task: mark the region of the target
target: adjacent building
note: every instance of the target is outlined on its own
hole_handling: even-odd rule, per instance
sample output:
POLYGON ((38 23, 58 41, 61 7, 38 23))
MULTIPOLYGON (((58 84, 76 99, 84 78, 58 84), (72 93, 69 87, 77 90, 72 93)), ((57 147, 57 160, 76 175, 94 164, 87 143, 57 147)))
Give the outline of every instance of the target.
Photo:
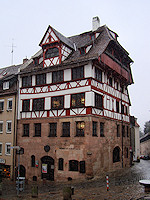
POLYGON ((110 171, 129 166, 130 162, 130 155, 129 151, 130 147, 130 101, 128 93, 128 85, 133 83, 130 65, 133 62, 129 56, 129 54, 119 43, 117 39, 118 35, 106 26, 100 26, 99 17, 93 18, 93 26, 92 30, 81 34, 70 37, 66 37, 52 27, 48 27, 40 43, 41 49, 28 61, 19 74, 18 120, 17 135, 17 144, 24 149, 24 154, 20 156, 20 170, 21 176, 25 176, 28 180, 40 180, 44 179, 51 180, 84 179, 85 177, 90 178, 105 172, 110 171))
POLYGON ((17 91, 18 85, 17 76, 18 70, 20 66, 19 65, 17 66, 12 66, 0 69, 0 163, 2 167, 4 177, 9 177, 13 178, 15 167, 15 151, 9 147, 16 145, 16 140, 17 114, 17 101, 18 103, 17 95, 17 91))

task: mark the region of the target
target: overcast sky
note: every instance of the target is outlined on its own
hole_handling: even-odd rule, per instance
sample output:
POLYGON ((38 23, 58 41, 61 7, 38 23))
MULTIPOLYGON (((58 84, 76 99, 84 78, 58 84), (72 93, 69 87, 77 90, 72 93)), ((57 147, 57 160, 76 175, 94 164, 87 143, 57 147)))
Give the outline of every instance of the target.
POLYGON ((133 85, 129 86, 129 91, 131 103, 131 114, 138 118, 139 125, 143 128, 144 123, 150 119, 150 91, 149 87, 150 83, 150 11, 150 0, 74 0, 59 0, 55 1, 49 0, 0 0, 0 67, 5 67, 13 64, 18 64, 22 63, 23 58, 29 58, 33 55, 40 49, 39 44, 49 24, 65 36, 70 36, 82 33, 92 29, 92 18, 95 16, 99 16, 101 25, 107 25, 112 30, 116 32, 119 36, 118 40, 123 47, 129 52, 130 56, 134 62, 131 67, 134 81, 133 85), (12 43, 13 45, 13 61, 12 58, 12 43))

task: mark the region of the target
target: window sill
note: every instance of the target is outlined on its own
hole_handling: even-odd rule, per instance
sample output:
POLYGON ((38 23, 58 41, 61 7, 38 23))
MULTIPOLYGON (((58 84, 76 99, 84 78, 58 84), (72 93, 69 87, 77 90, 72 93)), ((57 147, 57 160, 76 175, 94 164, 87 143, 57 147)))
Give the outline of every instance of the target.
POLYGON ((54 135, 50 135, 47 137, 58 137, 56 135, 52 136, 54 135))
POLYGON ((60 137, 70 137, 70 135, 68 136, 61 135, 63 136, 60 137))
POLYGON ((98 135, 91 135, 94 137, 98 137, 98 135))
POLYGON ((22 137, 29 137, 29 135, 22 135, 22 137))
POLYGON ((11 134, 11 132, 6 132, 6 134, 11 134))
POLYGON ((39 135, 35 135, 32 137, 41 137, 41 135, 37 136, 39 135))

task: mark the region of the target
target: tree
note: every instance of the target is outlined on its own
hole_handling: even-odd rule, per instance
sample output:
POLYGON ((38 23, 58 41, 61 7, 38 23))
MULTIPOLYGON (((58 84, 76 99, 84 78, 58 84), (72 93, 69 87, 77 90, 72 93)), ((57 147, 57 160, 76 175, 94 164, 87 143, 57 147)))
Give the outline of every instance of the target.
POLYGON ((150 133, 150 121, 146 121, 148 122, 145 122, 144 127, 144 134, 150 133))

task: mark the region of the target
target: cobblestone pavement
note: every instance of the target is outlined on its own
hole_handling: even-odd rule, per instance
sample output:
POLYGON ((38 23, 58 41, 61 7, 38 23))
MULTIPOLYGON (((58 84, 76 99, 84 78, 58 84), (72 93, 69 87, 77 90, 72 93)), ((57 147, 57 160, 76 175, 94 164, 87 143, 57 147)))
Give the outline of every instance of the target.
MULTIPOLYGON (((143 186, 139 184, 139 180, 144 179, 150 179, 150 160, 141 160, 141 163, 135 163, 131 168, 127 169, 122 169, 112 173, 108 173, 109 179, 109 191, 107 191, 106 186, 106 179, 105 175, 102 177, 97 177, 91 180, 79 181, 70 181, 66 183, 62 183, 48 182, 44 184, 38 184, 38 198, 33 198, 40 200, 63 200, 63 194, 62 192, 64 187, 70 186, 74 186, 74 195, 72 195, 72 200, 135 200, 139 200, 150 199, 150 193, 145 193, 143 186)), ((21 199, 28 200, 32 199, 31 193, 32 194, 31 190, 33 186, 33 182, 25 186, 25 190, 19 194, 17 198, 15 183, 9 180, 4 180, 2 186, 3 190, 2 191, 2 195, 0 196, 0 200, 5 200, 7 199, 12 200, 21 199)))

